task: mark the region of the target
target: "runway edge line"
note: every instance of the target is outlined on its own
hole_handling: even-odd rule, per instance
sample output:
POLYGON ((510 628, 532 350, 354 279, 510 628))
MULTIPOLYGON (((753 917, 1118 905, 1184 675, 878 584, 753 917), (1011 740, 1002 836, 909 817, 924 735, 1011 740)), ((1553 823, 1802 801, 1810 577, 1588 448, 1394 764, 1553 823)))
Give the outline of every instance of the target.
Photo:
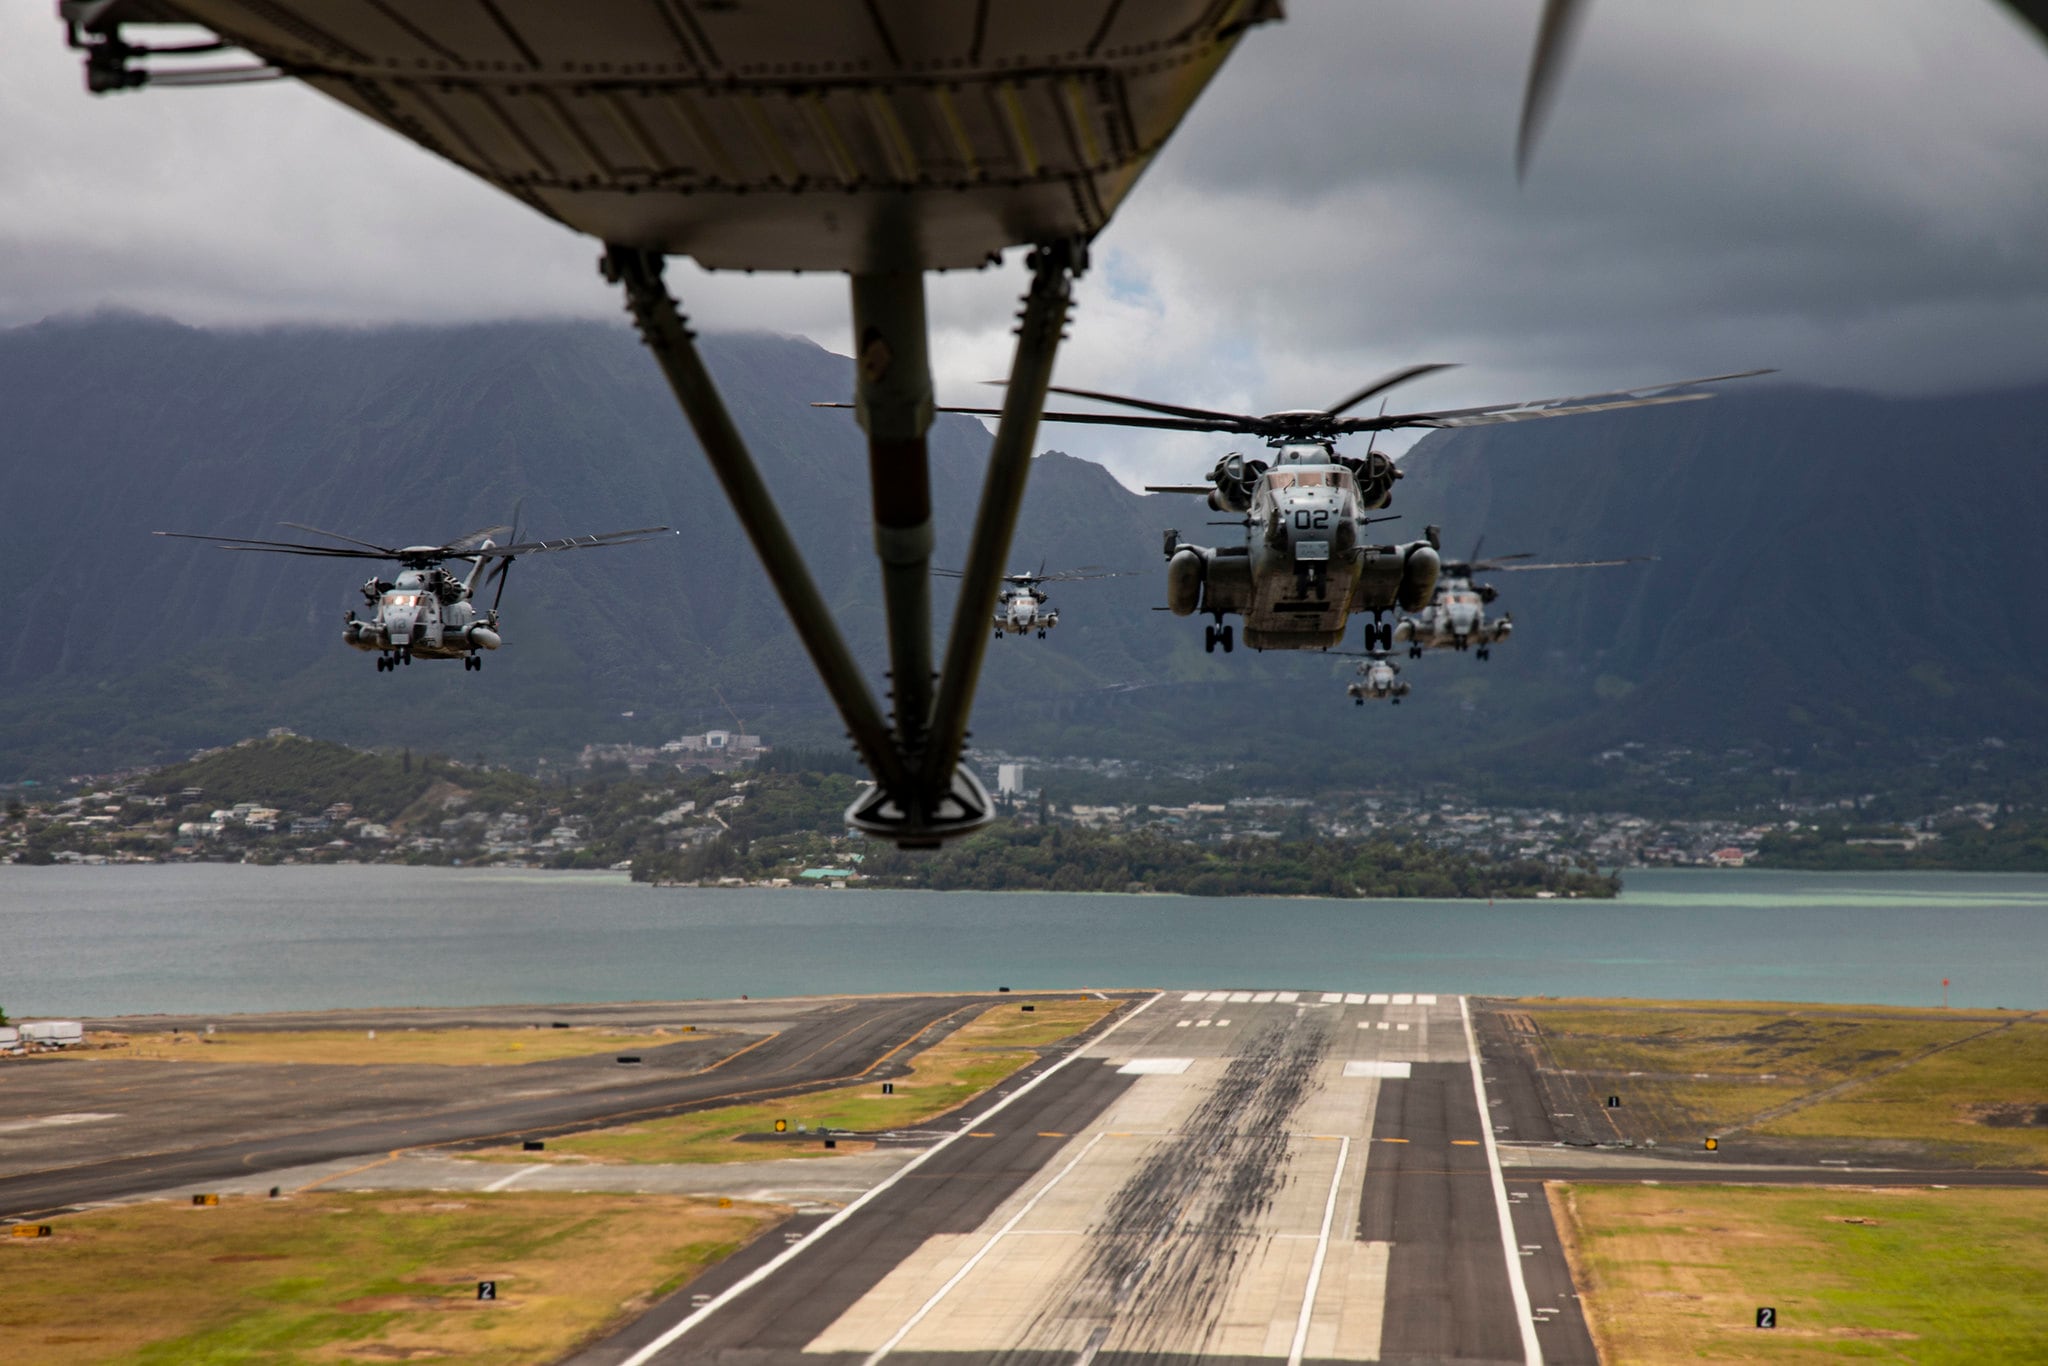
POLYGON ((1536 1333, 1531 1302, 1524 1277, 1484 1084, 1481 1057, 1469 1008, 1469 998, 1461 993, 1458 999, 1467 1044, 1475 1095, 1497 1211, 1497 1215, 1519 1330, 1521 1335, 1527 1366, 1543 1366, 1544 1358, 1536 1333))
MULTIPOLYGON (((944 1149, 1036 1087, 1160 1000, 1164 994, 1160 991, 1115 1021, 1096 1038, 1078 1043, 1068 1054, 951 1134, 947 1135, 836 1213, 805 1237, 706 1303, 626 1359, 619 1366, 644 1366, 720 1309, 758 1285, 944 1149)), ((1526 1326, 1528 1319, 1526 1290, 1521 1291, 1522 1315, 1526 1326)), ((1500 1173, 1495 1163, 1496 1188, 1500 1189, 1500 1173)), ((1505 1218, 1505 1192, 1500 1197, 1505 1218)), ((1531 1358, 1535 1366, 1540 1366, 1540 1359, 1531 1358)))

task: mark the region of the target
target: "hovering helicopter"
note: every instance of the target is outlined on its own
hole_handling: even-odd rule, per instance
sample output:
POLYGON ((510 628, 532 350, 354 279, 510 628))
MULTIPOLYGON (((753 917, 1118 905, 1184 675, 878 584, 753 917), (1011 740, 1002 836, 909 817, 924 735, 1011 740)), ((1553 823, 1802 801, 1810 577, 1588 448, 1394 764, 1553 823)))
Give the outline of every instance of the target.
POLYGON ((223 549, 331 558, 394 561, 402 567, 393 580, 374 575, 360 590, 373 615, 364 621, 351 609, 344 618, 344 642, 356 649, 377 652, 377 671, 390 672, 415 657, 463 660, 465 671, 481 671, 481 650, 499 648, 498 609, 513 560, 523 555, 628 543, 649 539, 670 529, 655 527, 552 540, 519 543, 515 526, 490 526, 437 546, 387 547, 299 523, 285 522, 285 526, 347 543, 343 546, 294 543, 158 531, 155 535, 212 541, 223 549), (479 613, 475 601, 477 591, 496 583, 489 610, 479 613), (469 573, 459 578, 442 566, 451 561, 468 561, 469 573), (495 560, 497 566, 484 577, 486 563, 495 560))
MULTIPOLYGON (((1457 428, 1693 401, 1713 397, 1694 386, 1768 373, 1762 369, 1569 398, 1370 417, 1344 417, 1346 411, 1401 384, 1449 367, 1426 363, 1395 371, 1323 410, 1290 410, 1260 416, 1187 407, 1080 389, 1053 387, 1050 392, 1143 410, 1148 414, 1045 412, 1045 421, 1241 434, 1264 439, 1271 459, 1250 459, 1234 451, 1217 462, 1205 485, 1147 485, 1147 491, 1204 494, 1212 510, 1238 514, 1246 531, 1243 546, 1209 547, 1183 541, 1177 530, 1166 531, 1167 606, 1177 615, 1209 614, 1215 622, 1205 628, 1205 649, 1235 649, 1228 613, 1244 616, 1244 642, 1253 649, 1328 649, 1341 644, 1352 612, 1372 612, 1364 643, 1369 650, 1392 650, 1394 624, 1381 619, 1392 609, 1421 613, 1433 597, 1441 564, 1435 534, 1403 544, 1377 544, 1367 534, 1371 512, 1388 507, 1401 472, 1390 457, 1369 447, 1361 458, 1339 454, 1334 443, 1344 435, 1407 428, 1457 428)), ((948 406, 939 410, 987 416, 1001 410, 948 406)))
POLYGON ((1363 706, 1368 698, 1389 700, 1396 706, 1411 690, 1411 684, 1398 678, 1400 667, 1382 654, 1374 654, 1357 668, 1358 680, 1347 685, 1346 693, 1354 700, 1354 705, 1363 706))
MULTIPOLYGON (((1098 567, 1090 566, 1077 570, 1047 573, 1042 562, 1039 572, 1005 575, 993 617, 994 637, 1001 640, 1007 631, 1022 639, 1033 631, 1042 640, 1059 622, 1058 609, 1048 606, 1048 596, 1038 585, 1050 582, 1072 582, 1128 576, 1125 572, 1096 572, 1098 567)), ((937 568, 934 573, 942 577, 961 578, 964 571, 937 568)))
POLYGON ((1591 561, 1518 564, 1510 562, 1532 558, 1527 552, 1481 560, 1479 556, 1483 536, 1465 561, 1444 561, 1436 588, 1428 605, 1422 611, 1403 616, 1394 628, 1394 640, 1407 643, 1410 658, 1420 658, 1425 649, 1473 649, 1479 660, 1489 659, 1491 646, 1505 640, 1513 631, 1512 619, 1507 613, 1489 621, 1485 607, 1497 599, 1498 590, 1491 585, 1474 583, 1477 574, 1610 566, 1649 561, 1655 557, 1637 556, 1591 561))

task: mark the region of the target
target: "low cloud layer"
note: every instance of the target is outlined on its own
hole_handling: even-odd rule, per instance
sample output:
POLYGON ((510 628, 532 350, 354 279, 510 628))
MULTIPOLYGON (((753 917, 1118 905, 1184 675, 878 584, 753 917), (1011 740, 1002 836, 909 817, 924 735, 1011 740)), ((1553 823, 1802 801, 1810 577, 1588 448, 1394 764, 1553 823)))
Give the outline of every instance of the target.
MULTIPOLYGON (((1418 359, 1465 363, 1399 394, 1396 406, 1441 406, 1569 393, 1768 364, 1801 381, 1907 393, 1965 390, 2041 378, 2048 364, 2048 50, 1990 0, 1805 0, 1675 6, 1655 0, 1604 0, 1595 6, 1527 186, 1512 175, 1513 126, 1537 7, 1533 1, 1445 7, 1380 0, 1293 0, 1289 21, 1252 32, 1102 239, 1059 370, 1062 381, 1214 406, 1268 409, 1325 403, 1375 374, 1418 359)), ((205 323, 426 321, 515 316, 619 316, 618 298, 595 277, 595 246, 295 84, 90 97, 47 9, 18 5, 0 12, 0 326, 114 305, 205 323)), ((845 283, 833 277, 710 276, 678 266, 675 282, 700 325, 798 332, 845 350, 845 283)), ((1006 364, 1016 265, 1005 271, 944 278, 931 287, 941 384, 953 402, 982 402, 1006 364)), ((1186 477, 1215 456, 1215 440, 1049 428, 1042 442, 1107 462, 1125 476, 1186 477)))

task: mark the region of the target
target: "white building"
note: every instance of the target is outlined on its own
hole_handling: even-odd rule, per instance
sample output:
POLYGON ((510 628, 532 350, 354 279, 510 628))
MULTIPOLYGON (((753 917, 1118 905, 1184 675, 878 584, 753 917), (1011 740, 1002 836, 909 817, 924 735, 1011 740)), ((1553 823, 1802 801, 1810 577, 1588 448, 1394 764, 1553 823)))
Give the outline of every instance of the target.
POLYGON ((1003 763, 998 765, 998 795, 1010 796, 1019 795, 1023 791, 1024 773, 1024 766, 1017 763, 1003 763))

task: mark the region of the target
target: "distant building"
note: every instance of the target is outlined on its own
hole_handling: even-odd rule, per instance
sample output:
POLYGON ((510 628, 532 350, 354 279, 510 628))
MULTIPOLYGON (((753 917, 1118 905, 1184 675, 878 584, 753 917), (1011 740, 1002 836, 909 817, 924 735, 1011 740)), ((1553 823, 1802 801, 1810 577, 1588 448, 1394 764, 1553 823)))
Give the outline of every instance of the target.
POLYGON ((1024 766, 1017 763, 1003 763, 998 766, 998 795, 1012 796, 1019 795, 1023 791, 1024 775, 1024 766))

